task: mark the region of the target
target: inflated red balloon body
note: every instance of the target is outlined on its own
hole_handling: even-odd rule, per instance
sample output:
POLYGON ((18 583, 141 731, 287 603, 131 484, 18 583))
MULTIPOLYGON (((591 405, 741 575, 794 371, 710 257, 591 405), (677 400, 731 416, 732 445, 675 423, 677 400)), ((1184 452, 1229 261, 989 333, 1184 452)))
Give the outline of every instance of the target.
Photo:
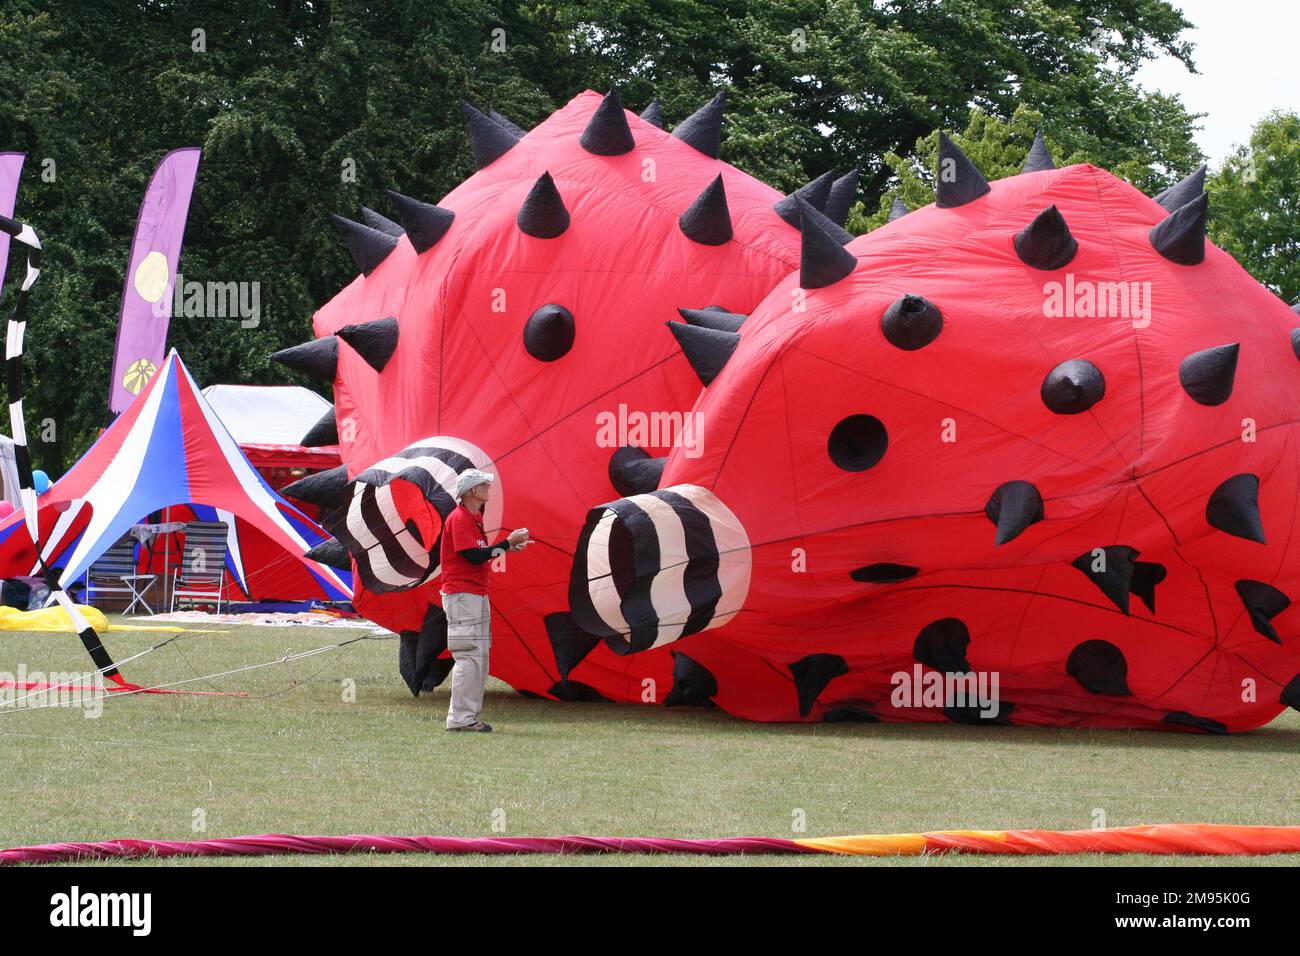
MULTIPOLYGON (((781 281, 743 326, 740 345, 695 406, 706 440, 693 454, 674 451, 653 496, 631 496, 589 513, 573 577, 575 617, 627 647, 672 644, 713 676, 719 706, 750 719, 946 720, 1224 731, 1257 727, 1300 700, 1300 613, 1289 604, 1300 591, 1300 445, 1296 427, 1300 375, 1291 310, 1196 230, 1152 235, 1167 211, 1105 170, 1079 165, 1011 177, 955 207, 927 206, 850 243, 847 273, 808 289, 799 271, 781 281), (1001 705, 995 710, 923 698, 927 679, 969 672, 985 680, 1001 705), (737 667, 719 648, 752 651, 762 663, 737 667)), ((823 248, 820 262, 836 276, 838 255, 823 248)))
MULTIPOLYGON (((727 313, 746 313, 798 263, 800 235, 772 209, 782 194, 628 112, 623 114, 634 148, 611 156, 590 151, 582 140, 603 98, 587 91, 550 117, 437 203, 455 216, 443 235, 421 252, 408 236, 315 314, 317 336, 340 334, 334 388, 340 449, 352 479, 414 445, 428 468, 429 507, 394 502, 392 509, 414 532, 393 531, 401 565, 421 564, 416 550, 433 551, 455 472, 470 464, 496 473, 488 530, 528 527, 536 543, 524 553, 508 555, 503 572, 492 575, 493 674, 523 691, 556 697, 662 702, 671 687, 673 660, 668 651, 623 658, 570 626, 567 610, 569 572, 582 517, 589 508, 631 490, 613 483, 623 459, 666 455, 702 384, 664 323, 681 320, 677 310, 719 306, 727 313), (396 347, 366 357, 350 345, 344 328, 396 318, 396 347), (624 453, 611 469, 611 460, 624 444, 644 450, 624 453)), ((416 631, 439 601, 436 575, 413 587, 373 549, 362 558, 396 583, 358 584, 357 607, 364 615, 398 631, 416 631)), ((390 460, 380 470, 384 482, 405 465, 390 460)))

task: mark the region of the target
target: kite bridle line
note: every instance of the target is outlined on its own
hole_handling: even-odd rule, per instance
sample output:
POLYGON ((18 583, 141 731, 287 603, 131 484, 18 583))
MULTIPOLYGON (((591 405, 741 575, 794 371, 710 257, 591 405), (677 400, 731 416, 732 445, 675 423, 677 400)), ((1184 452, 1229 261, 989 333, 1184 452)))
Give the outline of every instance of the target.
POLYGON ((131 686, 121 676, 99 635, 78 610, 62 586, 59 573, 45 562, 40 541, 37 498, 27 443, 23 405, 22 357, 25 328, 27 322, 30 291, 39 276, 42 250, 39 238, 30 225, 0 215, 0 229, 28 248, 26 272, 16 299, 15 308, 7 328, 5 355, 10 417, 16 469, 19 477, 19 493, 24 512, 24 520, 43 577, 53 596, 68 617, 99 672, 123 687, 131 686))

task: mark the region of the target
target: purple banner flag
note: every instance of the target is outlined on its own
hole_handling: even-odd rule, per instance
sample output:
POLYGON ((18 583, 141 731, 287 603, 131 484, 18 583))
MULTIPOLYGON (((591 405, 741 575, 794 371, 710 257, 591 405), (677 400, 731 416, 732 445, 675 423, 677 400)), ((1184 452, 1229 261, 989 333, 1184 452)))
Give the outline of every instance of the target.
MULTIPOLYGON (((16 196, 25 154, 17 152, 0 152, 0 215, 12 218, 15 210, 16 196)), ((0 289, 2 289, 6 270, 10 241, 10 236, 0 230, 0 289)))
POLYGON ((175 280, 189 205, 200 158, 200 148, 192 147, 170 151, 157 166, 141 205, 124 285, 115 351, 109 405, 114 414, 123 411, 147 383, 163 362, 175 280))

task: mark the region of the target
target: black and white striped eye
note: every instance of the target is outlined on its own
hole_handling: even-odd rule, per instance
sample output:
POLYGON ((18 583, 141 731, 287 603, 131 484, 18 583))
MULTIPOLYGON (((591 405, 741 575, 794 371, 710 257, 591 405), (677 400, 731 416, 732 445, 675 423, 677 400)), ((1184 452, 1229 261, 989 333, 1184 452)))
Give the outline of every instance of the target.
POLYGON ((865 471, 878 464, 885 454, 888 444, 888 435, 884 424, 877 418, 868 414, 855 414, 840 421, 833 429, 828 440, 828 454, 834 464, 842 470, 853 472, 865 471))

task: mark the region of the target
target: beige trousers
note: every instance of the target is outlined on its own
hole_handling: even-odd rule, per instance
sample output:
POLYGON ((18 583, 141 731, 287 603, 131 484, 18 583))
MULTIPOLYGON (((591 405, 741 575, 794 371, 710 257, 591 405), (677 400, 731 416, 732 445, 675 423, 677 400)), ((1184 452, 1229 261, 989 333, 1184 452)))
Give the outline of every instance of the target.
POLYGON ((448 621, 448 648, 455 662, 451 674, 451 698, 446 723, 447 727, 470 726, 479 720, 489 668, 491 611, 488 596, 469 593, 442 594, 442 605, 448 621))

